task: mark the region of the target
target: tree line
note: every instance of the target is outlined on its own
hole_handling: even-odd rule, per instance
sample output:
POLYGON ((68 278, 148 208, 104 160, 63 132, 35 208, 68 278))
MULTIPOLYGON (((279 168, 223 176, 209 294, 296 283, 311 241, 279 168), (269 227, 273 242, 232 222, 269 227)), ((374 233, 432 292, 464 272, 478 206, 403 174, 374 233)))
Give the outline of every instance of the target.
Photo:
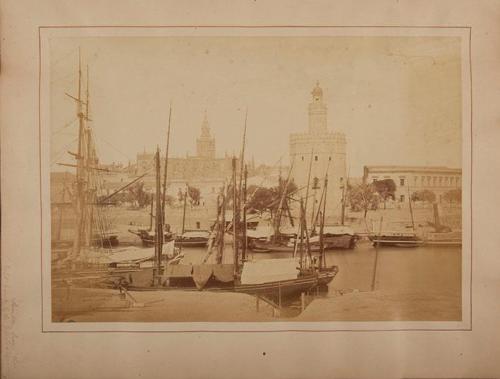
MULTIPOLYGON (((368 210, 375 210, 380 208, 381 204, 385 207, 387 201, 395 200, 396 184, 392 179, 382 179, 369 184, 363 183, 355 185, 347 184, 346 203, 350 210, 355 212, 364 211, 365 218, 368 210)), ((298 189, 293 180, 287 183, 282 179, 276 187, 266 187, 254 185, 249 186, 247 190, 247 211, 252 212, 269 212, 272 216, 277 212, 283 192, 286 192, 285 198, 290 201, 293 195, 298 189)), ((144 189, 144 182, 137 182, 126 190, 113 196, 113 203, 130 203, 140 208, 148 207, 153 200, 154 195, 144 189)), ((173 207, 176 200, 181 204, 187 195, 187 200, 193 207, 201 204, 201 189, 188 185, 186 194, 185 190, 179 190, 176 198, 170 195, 166 195, 166 204, 173 207)), ((437 200, 435 193, 429 190, 414 191, 409 198, 414 202, 419 201, 433 203, 437 200)), ((462 194, 461 189, 452 189, 443 194, 442 200, 450 203, 460 203, 462 194)), ((232 186, 230 185, 227 191, 229 195, 229 206, 232 200, 232 186)))
MULTIPOLYGON (((385 179, 366 184, 364 183, 352 186, 348 185, 347 203, 353 212, 364 211, 365 218, 368 210, 375 210, 379 208, 381 203, 385 207, 387 200, 395 200, 396 184, 392 179, 385 179)), ((419 201, 433 203, 437 200, 435 193, 427 189, 413 192, 409 198, 414 202, 419 201)), ((451 203, 461 203, 462 193, 460 188, 450 190, 443 194, 442 200, 451 203)))

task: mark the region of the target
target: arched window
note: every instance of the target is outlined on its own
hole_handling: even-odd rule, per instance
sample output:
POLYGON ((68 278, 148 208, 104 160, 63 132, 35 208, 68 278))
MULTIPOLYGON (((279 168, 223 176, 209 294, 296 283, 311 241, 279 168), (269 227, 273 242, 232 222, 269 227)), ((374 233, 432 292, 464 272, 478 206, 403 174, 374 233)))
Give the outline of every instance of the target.
POLYGON ((318 161, 318 156, 316 155, 315 157, 315 161, 318 161))

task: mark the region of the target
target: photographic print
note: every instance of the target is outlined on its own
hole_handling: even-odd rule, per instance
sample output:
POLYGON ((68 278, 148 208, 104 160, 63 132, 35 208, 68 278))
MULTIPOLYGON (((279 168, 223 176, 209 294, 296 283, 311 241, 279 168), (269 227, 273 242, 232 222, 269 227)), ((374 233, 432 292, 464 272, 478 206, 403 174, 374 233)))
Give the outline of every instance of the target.
POLYGON ((470 253, 470 135, 468 30, 384 28, 368 30, 354 27, 347 30, 332 28, 209 28, 86 30, 41 30, 41 149, 44 307, 50 325, 104 323, 224 323, 293 324, 295 329, 325 322, 345 323, 399 322, 452 322, 455 327, 469 317, 470 253))

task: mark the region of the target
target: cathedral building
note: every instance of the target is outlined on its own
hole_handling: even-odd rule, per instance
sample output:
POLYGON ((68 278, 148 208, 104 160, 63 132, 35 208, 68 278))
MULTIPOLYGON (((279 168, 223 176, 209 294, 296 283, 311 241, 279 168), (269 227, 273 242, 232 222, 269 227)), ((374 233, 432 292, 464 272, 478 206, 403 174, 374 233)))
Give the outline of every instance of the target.
POLYGON ((323 97, 323 91, 318 82, 311 93, 312 97, 308 107, 309 123, 307 132, 291 134, 289 140, 290 162, 292 166, 292 177, 300 192, 301 196, 305 197, 310 170, 310 179, 308 207, 308 214, 312 213, 313 207, 316 211, 323 189, 325 176, 328 175, 326 215, 328 223, 334 223, 340 220, 341 206, 343 188, 346 183, 346 139, 344 133, 328 130, 328 110, 323 97))
MULTIPOLYGON (((168 182, 172 191, 177 191, 182 188, 187 183, 193 186, 198 187, 206 194, 216 193, 226 180, 232 176, 232 158, 227 155, 221 158, 216 157, 215 137, 211 135, 208 118, 206 112, 201 127, 201 134, 196 140, 196 155, 183 157, 169 157, 168 162, 168 182)), ((154 153, 144 152, 137 154, 137 159, 135 175, 141 175, 149 171, 150 173, 145 181, 146 186, 152 190, 154 187, 154 153)), ((163 174, 164 157, 162 157, 161 164, 161 171, 163 174)))

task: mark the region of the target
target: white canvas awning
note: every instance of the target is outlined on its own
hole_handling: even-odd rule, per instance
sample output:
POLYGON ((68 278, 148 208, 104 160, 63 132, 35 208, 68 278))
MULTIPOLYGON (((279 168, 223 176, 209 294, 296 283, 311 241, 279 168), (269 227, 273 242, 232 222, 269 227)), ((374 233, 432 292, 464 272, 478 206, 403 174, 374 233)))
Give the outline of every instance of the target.
POLYGON ((107 256, 106 259, 108 263, 118 263, 139 261, 146 260, 154 257, 154 248, 148 248, 144 249, 144 248, 131 247, 129 248, 125 248, 118 251, 112 253, 107 256))
POLYGON ((208 231, 201 230, 199 231, 188 231, 183 234, 182 235, 183 238, 208 238, 210 234, 208 231))
POLYGON ((270 238, 274 233, 273 228, 267 225, 259 226, 261 225, 259 225, 256 230, 247 229, 247 237, 252 238, 270 238))
MULTIPOLYGON (((139 262, 154 258, 155 252, 155 248, 147 248, 127 247, 115 251, 107 256, 103 257, 103 263, 116 263, 135 262, 139 262)), ((163 249, 162 250, 163 254, 173 258, 174 252, 174 240, 163 245, 163 249)))
POLYGON ((259 284, 277 281, 295 279, 298 277, 299 269, 299 262, 297 258, 284 258, 282 259, 265 259, 257 261, 244 263, 241 278, 241 284, 259 284))
POLYGON ((353 235, 355 234, 354 230, 350 227, 341 225, 337 225, 333 226, 325 226, 323 232, 324 234, 339 235, 353 235))

